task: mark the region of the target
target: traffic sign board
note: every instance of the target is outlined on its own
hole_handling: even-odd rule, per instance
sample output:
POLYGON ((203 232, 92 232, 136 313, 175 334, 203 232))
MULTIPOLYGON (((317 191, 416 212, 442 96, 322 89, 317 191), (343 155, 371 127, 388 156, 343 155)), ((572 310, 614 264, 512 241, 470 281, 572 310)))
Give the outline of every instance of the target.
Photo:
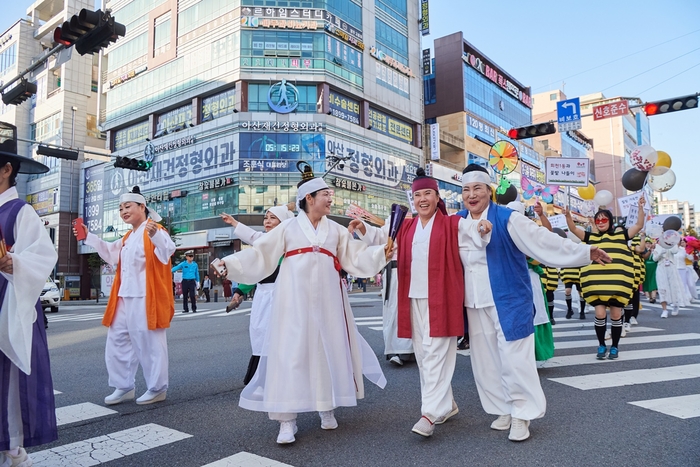
POLYGON ((562 132, 581 129, 581 121, 580 102, 579 98, 574 98, 557 102, 557 115, 559 128, 559 132, 562 132))
POLYGON ((593 116, 594 120, 598 120, 602 119, 615 117, 620 116, 627 115, 629 111, 628 101, 624 100, 594 107, 593 108, 593 116))

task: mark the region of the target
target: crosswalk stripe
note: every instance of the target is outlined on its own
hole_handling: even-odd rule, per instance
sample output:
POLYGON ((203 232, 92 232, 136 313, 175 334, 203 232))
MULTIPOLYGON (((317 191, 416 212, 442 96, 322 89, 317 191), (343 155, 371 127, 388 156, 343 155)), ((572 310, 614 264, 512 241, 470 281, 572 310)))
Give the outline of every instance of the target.
POLYGON ((292 467, 291 465, 282 463, 274 460, 246 452, 240 452, 232 456, 207 464, 202 467, 292 467))
POLYGON ((383 327, 379 326, 370 326, 369 329, 377 331, 383 331, 383 327))
MULTIPOLYGON (((553 332, 554 338, 571 337, 586 336, 591 336, 592 331, 588 329, 585 330, 573 331, 553 332)), ((634 333, 646 332, 663 331, 663 329, 654 328, 638 326, 634 328, 634 333)))
POLYGON ((375 326, 379 325, 380 326, 383 324, 381 320, 378 320, 374 321, 369 321, 357 322, 355 323, 359 326, 375 326))
MULTIPOLYGON (((700 334, 696 333, 690 333, 667 335, 661 335, 637 337, 630 337, 634 333, 628 333, 626 337, 621 339, 620 344, 624 346, 634 344, 663 343, 679 341, 700 339, 700 334)), ((555 350, 582 348, 586 348, 593 349, 599 345, 598 341, 594 339, 589 340, 565 341, 555 343, 555 350)))
POLYGON ((178 431, 156 424, 147 424, 117 432, 112 433, 33 453, 31 455, 35 467, 83 466, 94 465, 111 461, 150 449, 192 437, 192 435, 178 431))
POLYGON ((57 426, 68 424, 119 413, 117 411, 91 403, 87 402, 84 403, 57 408, 56 410, 57 426))
POLYGON ((199 311, 195 313, 192 312, 188 313, 176 313, 174 317, 183 318, 190 318, 203 316, 224 312, 225 314, 225 308, 221 309, 208 311, 199 311))
POLYGON ((371 316, 369 317, 355 317, 355 321, 357 322, 364 321, 370 321, 381 320, 382 318, 382 316, 371 316))
MULTIPOLYGON (((684 346, 678 347, 652 349, 634 350, 621 350, 619 360, 629 361, 656 358, 696 355, 700 355, 700 346, 684 346)), ((594 353, 595 349, 592 349, 590 353, 586 354, 555 357, 544 362, 543 367, 549 368, 578 365, 608 363, 614 362, 617 360, 597 360, 594 353)))
POLYGON ((694 394, 681 396, 640 401, 628 402, 630 404, 682 419, 686 419, 700 417, 700 394, 694 394))
POLYGON ((557 378, 548 378, 552 381, 583 390, 599 389, 650 383, 696 378, 700 377, 700 364, 691 364, 678 366, 659 368, 652 368, 597 374, 557 378))

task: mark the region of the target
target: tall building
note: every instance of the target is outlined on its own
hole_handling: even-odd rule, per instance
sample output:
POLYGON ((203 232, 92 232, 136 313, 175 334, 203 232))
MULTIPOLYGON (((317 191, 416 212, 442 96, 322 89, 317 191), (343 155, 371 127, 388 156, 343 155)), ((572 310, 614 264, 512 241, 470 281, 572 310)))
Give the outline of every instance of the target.
POLYGON ((304 0, 233 1, 207 0, 122 0, 106 2, 117 22, 126 25, 127 34, 104 52, 100 74, 104 114, 100 118, 112 156, 152 159, 153 167, 148 172, 116 169, 109 163, 86 162, 83 173, 82 211, 91 232, 111 241, 127 229, 118 216, 118 196, 138 184, 151 206, 179 231, 178 248, 196 249, 196 259, 204 272, 213 257, 221 257, 240 248, 240 242, 218 216, 223 212, 236 214, 243 223, 260 227, 265 208, 295 200, 299 161, 309 162, 319 175, 330 170, 326 179, 335 191, 332 215, 343 216, 351 202, 381 217, 388 216, 392 202, 406 202, 406 192, 421 161, 422 108, 419 60, 418 2, 403 0, 304 0))
MULTIPOLYGON (((610 191, 615 199, 626 196, 629 192, 622 186, 621 177, 631 167, 628 161, 629 155, 636 146, 650 144, 649 120, 641 109, 629 109, 630 105, 642 103, 636 98, 619 97, 607 98, 601 92, 580 97, 581 113, 588 116, 582 118, 581 132, 593 141, 596 189, 610 191), (594 115, 593 107, 606 105, 615 106, 615 114, 594 115), (626 103, 626 111, 617 113, 621 103, 626 103)), ((556 103, 567 98, 562 91, 556 90, 536 94, 533 98, 539 108, 536 121, 556 120, 556 103)), ((615 215, 620 215, 618 206, 615 202, 612 210, 615 215)))
MULTIPOLYGON (((511 128, 529 124, 532 118, 532 105, 530 90, 496 64, 465 39, 462 31, 434 40, 434 66, 430 73, 424 76, 425 111, 426 133, 434 132, 435 150, 430 166, 434 176, 441 180, 441 193, 446 200, 457 199, 457 208, 461 203, 461 171, 468 163, 476 163, 490 169, 488 162, 489 150, 494 143, 500 140, 510 141, 517 147, 522 163, 518 165, 517 171, 507 177, 519 187, 521 173, 537 181, 544 182, 544 166, 543 147, 531 139, 517 141, 508 139, 507 132, 511 128)), ((491 171, 494 181, 497 176, 491 171)))
POLYGON ((683 221, 683 229, 691 228, 696 229, 698 225, 696 220, 697 216, 694 206, 695 205, 685 201, 672 200, 666 199, 662 196, 657 202, 657 215, 671 214, 680 215, 683 221))
MULTIPOLYGON (((78 296, 80 276, 86 268, 79 260, 77 244, 71 232, 71 222, 78 214, 80 167, 82 156, 76 162, 37 155, 38 143, 83 149, 104 147, 104 139, 97 128, 97 61, 91 56, 83 56, 73 53, 71 58, 64 62, 53 57, 26 77, 37 85, 37 92, 31 99, 18 106, 0 104, 0 119, 18 127, 18 137, 24 140, 18 149, 23 155, 30 155, 51 168, 47 174, 29 176, 18 180, 18 190, 35 209, 44 222, 58 251, 58 260, 54 274, 72 295, 78 296)), ((19 20, 0 36, 0 80, 8 82, 26 69, 48 50, 54 47, 53 30, 84 8, 92 9, 94 2, 86 0, 37 0, 26 10, 26 18, 19 20)))

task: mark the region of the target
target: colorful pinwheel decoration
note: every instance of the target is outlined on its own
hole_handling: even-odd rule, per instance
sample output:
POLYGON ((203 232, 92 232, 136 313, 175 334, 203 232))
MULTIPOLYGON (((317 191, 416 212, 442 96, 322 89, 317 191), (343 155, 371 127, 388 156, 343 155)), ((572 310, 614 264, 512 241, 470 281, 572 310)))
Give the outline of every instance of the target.
POLYGON ((495 172, 501 175, 505 175, 514 171, 517 165, 519 160, 517 148, 511 143, 503 140, 495 143, 491 148, 489 152, 489 164, 495 172))
POLYGON ((522 175, 521 180, 521 187, 523 191, 522 195, 525 200, 529 200, 534 196, 541 198, 545 203, 552 203, 554 194, 558 192, 560 186, 552 185, 544 185, 533 181, 522 175))

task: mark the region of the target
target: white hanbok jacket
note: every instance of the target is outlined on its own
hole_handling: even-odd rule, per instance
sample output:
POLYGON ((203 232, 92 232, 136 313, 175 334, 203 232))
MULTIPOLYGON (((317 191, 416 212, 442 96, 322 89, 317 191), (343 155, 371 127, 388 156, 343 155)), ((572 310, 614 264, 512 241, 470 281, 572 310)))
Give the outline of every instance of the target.
MULTIPOLYGON (((358 332, 333 259, 319 250, 287 257, 281 263, 272 305, 269 328, 257 372, 241 394, 240 406, 247 409, 266 412, 289 413, 330 410, 339 406, 354 406, 364 395, 362 373, 382 388, 387 383, 374 353, 358 332)), ((285 253, 304 248, 315 247, 325 249, 337 257, 343 270, 358 277, 372 277, 386 265, 383 246, 369 247, 360 241, 352 239, 346 228, 324 217, 315 230, 303 211, 295 218, 287 220, 255 241, 252 247, 224 258, 229 279, 243 283, 256 283, 272 273, 285 253)))

